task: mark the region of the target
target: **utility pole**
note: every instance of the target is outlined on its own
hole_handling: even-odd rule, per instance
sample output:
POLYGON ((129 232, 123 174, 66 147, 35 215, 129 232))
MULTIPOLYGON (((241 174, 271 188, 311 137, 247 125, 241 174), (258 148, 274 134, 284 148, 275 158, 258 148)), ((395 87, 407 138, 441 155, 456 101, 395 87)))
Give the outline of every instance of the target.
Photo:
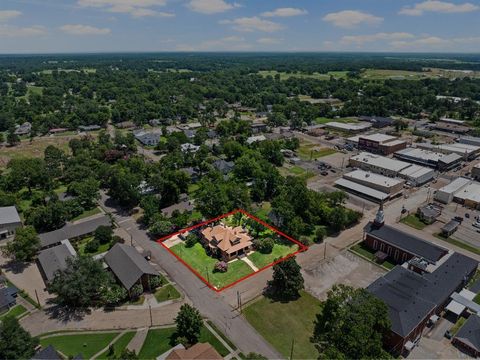
POLYGON ((324 240, 324 259, 323 257, 324 261, 326 258, 327 246, 327 242, 328 241, 324 240))
POLYGON ((291 349, 290 358, 288 359, 293 360, 294 345, 295 341, 293 337, 292 340, 291 349))
POLYGON ((41 306, 39 299, 38 293, 36 288, 35 290, 35 294, 38 305, 41 306))
POLYGON ((150 327, 154 326, 153 325, 153 320, 151 306, 149 303, 149 307, 150 323, 150 327))
POLYGON ((130 236, 131 246, 133 246, 133 237, 131 233, 129 233, 130 236))

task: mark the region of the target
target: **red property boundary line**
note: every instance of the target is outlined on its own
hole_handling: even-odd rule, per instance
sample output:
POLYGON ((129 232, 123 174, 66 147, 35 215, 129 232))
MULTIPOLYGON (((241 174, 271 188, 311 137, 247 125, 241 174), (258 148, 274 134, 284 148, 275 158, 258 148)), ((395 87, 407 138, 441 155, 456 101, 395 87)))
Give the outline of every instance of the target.
POLYGON ((220 292, 229 288, 265 270, 298 254, 307 250, 308 246, 304 245, 298 241, 289 236, 272 226, 242 209, 237 209, 217 217, 192 226, 181 230, 158 239, 157 242, 162 246, 179 261, 198 277, 203 282, 213 291, 220 292), (190 265, 166 246, 163 242, 174 236, 181 234, 216 221, 240 212, 259 223, 275 232, 279 235, 296 244, 300 247, 298 250, 261 268, 257 271, 247 275, 219 289, 211 284, 197 271, 190 265))

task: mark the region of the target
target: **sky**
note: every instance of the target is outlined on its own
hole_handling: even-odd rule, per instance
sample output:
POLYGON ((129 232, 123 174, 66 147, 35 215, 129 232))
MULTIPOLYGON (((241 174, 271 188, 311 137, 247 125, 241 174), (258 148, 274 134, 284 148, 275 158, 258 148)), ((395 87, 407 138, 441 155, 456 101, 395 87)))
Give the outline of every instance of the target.
POLYGON ((311 0, 0 0, 0 53, 150 52, 175 51, 249 51, 314 51, 437 52, 480 52, 480 0, 311 0))

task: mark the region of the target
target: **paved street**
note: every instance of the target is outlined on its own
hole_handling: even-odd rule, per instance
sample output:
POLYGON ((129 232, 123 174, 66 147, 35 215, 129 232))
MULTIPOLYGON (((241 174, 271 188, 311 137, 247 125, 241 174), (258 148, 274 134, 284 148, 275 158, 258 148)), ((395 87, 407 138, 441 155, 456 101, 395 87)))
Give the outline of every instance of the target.
POLYGON ((279 353, 268 344, 244 318, 235 311, 221 295, 215 292, 210 289, 182 264, 162 247, 148 237, 145 231, 127 214, 120 213, 107 201, 107 197, 102 193, 101 203, 105 210, 113 214, 118 225, 123 228, 132 235, 134 241, 139 245, 145 249, 151 251, 152 257, 167 273, 176 283, 186 295, 193 305, 198 308, 203 315, 211 319, 243 352, 247 353, 252 351, 262 354, 270 359, 277 359, 282 357, 279 353))

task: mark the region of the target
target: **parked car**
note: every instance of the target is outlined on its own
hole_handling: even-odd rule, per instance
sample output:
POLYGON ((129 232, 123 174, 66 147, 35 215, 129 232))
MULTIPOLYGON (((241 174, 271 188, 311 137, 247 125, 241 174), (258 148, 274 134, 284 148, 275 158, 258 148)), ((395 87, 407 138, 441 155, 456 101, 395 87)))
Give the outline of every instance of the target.
POLYGON ((463 222, 464 218, 460 216, 456 216, 452 219, 461 223, 463 222))
POLYGON ((328 175, 328 172, 327 171, 323 171, 322 170, 321 175, 326 176, 328 175))
POLYGON ((447 339, 451 339, 453 336, 453 335, 450 330, 447 330, 444 335, 447 339))
POLYGON ((468 218, 466 219, 470 218, 470 214, 468 213, 466 213, 465 216, 465 218, 468 218))

